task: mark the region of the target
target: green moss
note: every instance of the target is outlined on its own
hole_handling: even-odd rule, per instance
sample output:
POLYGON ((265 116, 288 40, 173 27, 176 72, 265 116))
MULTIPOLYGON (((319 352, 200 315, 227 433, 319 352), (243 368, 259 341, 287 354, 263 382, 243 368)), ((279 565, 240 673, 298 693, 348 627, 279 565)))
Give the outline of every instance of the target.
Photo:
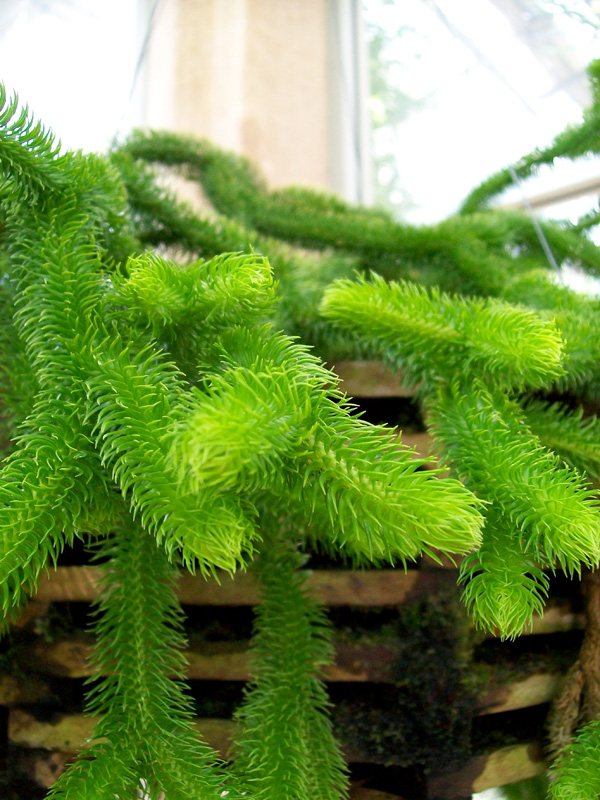
POLYGON ((334 723, 341 739, 349 750, 379 762, 406 766, 418 764, 434 770, 463 764, 470 755, 471 724, 475 708, 475 696, 469 685, 468 672, 470 645, 465 634, 467 628, 464 614, 456 602, 455 593, 446 592, 415 605, 399 609, 395 622, 387 622, 380 632, 396 643, 396 656, 392 669, 394 684, 383 687, 376 686, 356 687, 334 708, 334 723))

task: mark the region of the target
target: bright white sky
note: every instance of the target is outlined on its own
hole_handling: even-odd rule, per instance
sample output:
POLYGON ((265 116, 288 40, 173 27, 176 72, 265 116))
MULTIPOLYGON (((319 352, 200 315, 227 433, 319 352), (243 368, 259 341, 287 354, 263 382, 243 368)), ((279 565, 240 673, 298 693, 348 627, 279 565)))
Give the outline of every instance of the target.
MULTIPOLYGON (((581 108, 563 91, 554 89, 549 75, 528 47, 518 39, 506 18, 490 0, 445 0, 386 3, 381 0, 365 0, 367 16, 379 19, 390 31, 402 24, 416 31, 398 39, 399 63, 396 80, 413 97, 431 97, 430 107, 416 112, 392 135, 382 133, 378 146, 399 154, 403 185, 411 194, 418 207, 404 217, 411 222, 432 222, 452 213, 471 189, 488 176, 535 148, 549 143, 558 132, 581 119, 581 108), (459 37, 462 33, 476 45, 477 54, 459 37), (459 35, 452 35, 443 20, 443 15, 459 35)), ((573 17, 561 13, 555 18, 568 39, 570 51, 584 67, 600 54, 598 35, 591 25, 585 25, 573 17)), ((527 183, 527 192, 543 192, 548 184, 560 185, 600 174, 599 161, 590 174, 590 165, 569 166, 564 178, 558 174, 527 183)), ((590 16, 588 5, 578 0, 570 0, 565 4, 573 13, 580 9, 590 16)))
POLYGON ((54 131, 66 148, 83 148, 87 151, 105 151, 119 128, 127 129, 139 116, 139 101, 128 102, 143 35, 140 24, 139 0, 0 0, 0 78, 9 89, 17 91, 21 100, 27 103, 37 118, 54 131))

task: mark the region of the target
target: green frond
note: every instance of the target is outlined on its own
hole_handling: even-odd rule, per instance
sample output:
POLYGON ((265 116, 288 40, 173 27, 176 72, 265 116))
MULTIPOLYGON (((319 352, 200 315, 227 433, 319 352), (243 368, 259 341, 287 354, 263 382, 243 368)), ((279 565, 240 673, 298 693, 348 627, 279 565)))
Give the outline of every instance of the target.
POLYGON ((71 766, 59 778, 51 787, 46 800, 104 800, 108 797, 125 800, 135 796, 141 787, 140 781, 136 774, 135 765, 131 759, 124 758, 116 745, 98 743, 81 753, 71 766))
POLYGON ((271 268, 266 258, 255 254, 225 253, 205 262, 200 261, 183 268, 156 255, 148 254, 130 259, 127 265, 127 278, 115 283, 115 301, 137 312, 156 326, 191 326, 219 330, 229 325, 253 324, 269 310, 274 300, 274 288, 271 268))
POLYGON ((550 784, 550 800, 596 800, 600 794, 600 720, 596 719, 589 723, 581 729, 573 743, 567 747, 564 755, 560 757, 553 767, 556 777, 550 784))
POLYGON ((462 598, 473 620, 478 628, 505 638, 514 639, 531 626, 533 614, 543 615, 544 602, 547 596, 549 580, 540 567, 523 549, 518 530, 514 530, 510 522, 491 510, 486 515, 483 543, 477 551, 467 556, 461 564, 459 583, 464 585, 462 598))
POLYGON ((255 512, 251 504, 235 493, 221 494, 206 490, 194 497, 181 490, 169 461, 169 432, 174 423, 174 403, 184 399, 178 376, 167 364, 162 364, 154 352, 142 353, 132 361, 127 353, 123 354, 117 352, 111 357, 107 354, 97 360, 95 372, 86 380, 88 414, 94 422, 93 435, 104 465, 110 469, 112 478, 119 486, 132 511, 146 529, 152 531, 173 557, 180 557, 192 570, 196 564, 203 571, 211 571, 216 567, 235 572, 246 552, 251 552, 255 531, 252 522, 255 512))
POLYGON ((311 523, 309 535, 317 546, 349 557, 358 563, 407 561, 413 560, 424 551, 436 548, 448 553, 465 553, 479 546, 482 520, 477 501, 457 480, 436 478, 434 473, 417 469, 424 463, 414 458, 413 450, 403 447, 384 426, 374 426, 351 417, 345 409, 330 401, 325 401, 323 412, 313 434, 307 440, 305 457, 298 465, 287 488, 289 498, 311 523))
POLYGON ((196 493, 207 487, 227 491, 237 487, 247 492, 270 485, 273 473, 283 468, 283 459, 303 450, 302 441, 309 433, 318 411, 314 406, 309 388, 283 368, 274 368, 259 372, 239 368, 228 370, 223 376, 214 376, 208 394, 197 393, 195 406, 188 406, 181 422, 175 428, 169 463, 183 485, 196 493))
POLYGON ((153 540, 140 527, 127 523, 118 527, 117 535, 99 541, 97 555, 106 565, 94 629, 97 641, 92 660, 97 675, 88 698, 87 712, 101 717, 92 735, 93 750, 99 751, 98 761, 86 762, 84 756, 59 780, 50 797, 70 800, 76 796, 71 789, 83 776, 85 785, 98 780, 106 793, 99 796, 91 785, 89 798, 113 796, 129 798, 133 789, 144 785, 154 799, 164 789, 173 800, 188 800, 192 796, 217 798, 223 790, 224 768, 216 754, 197 737, 192 722, 192 706, 181 684, 185 666, 183 652, 182 613, 174 592, 175 570, 153 540))
POLYGON ((135 161, 127 152, 115 151, 109 158, 118 170, 126 190, 131 211, 133 229, 143 244, 153 246, 173 246, 196 257, 209 258, 219 253, 244 251, 255 244, 256 234, 225 218, 214 220, 199 217, 190 206, 177 200, 174 194, 159 184, 156 176, 149 167, 140 161, 135 161))
POLYGON ((240 730, 234 749, 234 770, 247 781, 249 794, 257 800, 335 800, 348 796, 348 778, 339 747, 333 736, 327 714, 329 703, 324 685, 318 676, 319 670, 333 658, 333 651, 329 626, 323 611, 305 592, 305 576, 299 569, 303 560, 291 542, 266 533, 258 565, 262 589, 262 601, 258 607, 251 656, 252 678, 245 694, 245 700, 236 715, 240 730))
POLYGON ((600 422, 596 416, 584 418, 582 409, 572 412, 559 403, 549 403, 529 397, 521 406, 526 423, 545 447, 557 453, 564 462, 596 482, 600 479, 600 422))
POLYGON ((35 589, 40 572, 53 563, 66 544, 70 545, 93 509, 101 507, 107 521, 114 512, 114 507, 97 458, 91 449, 89 440, 72 424, 77 412, 73 407, 42 393, 33 411, 19 430, 14 451, 3 463, 0 472, 0 587, 2 612, 8 614, 12 608, 21 604, 35 589))
MULTIPOLYGON (((600 142, 598 136, 598 117, 600 110, 595 95, 592 106, 584 112, 583 120, 579 125, 568 127, 556 137, 550 145, 542 149, 537 149, 523 157, 513 167, 515 174, 522 180, 536 173, 540 166, 553 163, 556 158, 567 157, 573 159, 586 154, 599 152, 600 142)), ((507 168, 494 174, 473 190, 462 204, 461 213, 468 214, 485 207, 489 202, 512 184, 514 179, 511 169, 507 168)), ((590 65, 588 73, 592 87, 597 86, 596 68, 597 60, 590 65)))
POLYGON ((8 98, 4 84, 0 81, 0 174, 9 179, 18 192, 28 197, 39 198, 44 192, 60 190, 67 185, 64 169, 68 161, 68 156, 60 156, 60 144, 55 142, 54 135, 33 119, 26 106, 20 109, 18 97, 8 98))
POLYGON ((135 131, 120 149, 134 158, 180 168, 184 176, 198 181, 216 209, 222 213, 235 218, 243 224, 254 225, 257 199, 265 191, 264 182, 246 158, 237 154, 224 152, 210 143, 164 131, 153 131, 149 132, 135 131))
POLYGON ((440 377, 448 381, 456 374, 489 375, 496 385, 511 387, 538 386, 547 384, 561 375, 562 342, 554 326, 527 309, 492 300, 467 300, 442 294, 434 290, 428 292, 416 285, 405 283, 387 283, 376 275, 369 281, 337 281, 325 291, 321 307, 322 313, 336 325, 357 335, 370 344, 373 351, 401 369, 408 380, 415 384, 423 381, 432 386, 440 377))
POLYGON ((445 460, 456 474, 482 499, 494 503, 505 521, 519 531, 525 551, 535 558, 558 564, 568 572, 580 573, 581 565, 595 567, 600 560, 600 521, 595 494, 576 471, 561 465, 558 456, 543 448, 528 428, 517 404, 500 395, 494 395, 475 381, 467 392, 456 386, 441 395, 430 412, 431 430, 440 446, 445 460))

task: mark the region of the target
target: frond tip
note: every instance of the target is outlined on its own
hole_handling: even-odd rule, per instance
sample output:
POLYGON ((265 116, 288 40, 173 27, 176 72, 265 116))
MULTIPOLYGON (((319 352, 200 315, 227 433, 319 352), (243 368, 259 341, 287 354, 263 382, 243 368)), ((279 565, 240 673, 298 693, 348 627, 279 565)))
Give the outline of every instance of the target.
POLYGON ((20 109, 17 95, 8 98, 4 84, 0 82, 0 173, 12 179, 19 192, 37 197, 43 191, 53 191, 65 187, 68 183, 64 168, 68 162, 68 156, 60 156, 60 144, 55 142, 54 136, 40 122, 36 122, 26 106, 20 109))

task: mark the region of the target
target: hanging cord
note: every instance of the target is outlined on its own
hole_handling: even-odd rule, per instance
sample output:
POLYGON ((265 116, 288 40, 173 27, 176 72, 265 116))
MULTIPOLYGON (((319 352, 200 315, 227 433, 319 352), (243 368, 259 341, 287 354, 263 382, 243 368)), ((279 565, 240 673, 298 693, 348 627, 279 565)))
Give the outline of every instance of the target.
POLYGON ((530 203, 528 198, 525 193, 521 182, 514 167, 511 164, 508 168, 514 184, 519 190, 523 204, 531 220, 538 239, 546 257, 552 268, 559 274, 561 274, 561 269, 556 260, 549 243, 542 229, 530 203))
POLYGON ((130 108, 140 75, 148 55, 150 42, 157 22, 157 14, 159 7, 163 4, 163 0, 154 0, 148 18, 146 29, 134 71, 129 95, 111 142, 111 148, 115 148, 125 118, 130 108))

